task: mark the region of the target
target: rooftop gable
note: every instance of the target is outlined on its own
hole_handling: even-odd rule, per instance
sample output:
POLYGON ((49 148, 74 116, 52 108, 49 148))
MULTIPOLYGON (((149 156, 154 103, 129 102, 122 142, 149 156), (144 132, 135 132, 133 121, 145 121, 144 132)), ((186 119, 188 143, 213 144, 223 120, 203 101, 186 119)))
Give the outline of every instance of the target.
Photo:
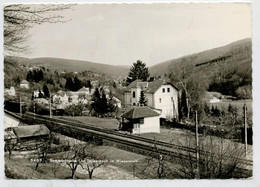
POLYGON ((146 107, 136 107, 128 111, 121 116, 124 118, 131 119, 135 119, 149 117, 157 116, 161 115, 148 107, 144 106, 146 107))
POLYGON ((27 126, 20 126, 16 127, 13 129, 16 135, 20 138, 31 137, 44 135, 48 135, 50 132, 48 128, 44 125, 31 125, 27 126))
POLYGON ((131 91, 131 88, 136 88, 141 85, 149 85, 145 89, 142 87, 143 88, 145 92, 149 93, 153 93, 157 91, 162 85, 169 85, 173 86, 178 92, 178 88, 172 84, 168 82, 166 82, 163 80, 157 80, 150 82, 145 82, 141 80, 137 80, 133 82, 126 88, 127 93, 128 92, 131 91), (145 84, 146 83, 148 84, 145 84))

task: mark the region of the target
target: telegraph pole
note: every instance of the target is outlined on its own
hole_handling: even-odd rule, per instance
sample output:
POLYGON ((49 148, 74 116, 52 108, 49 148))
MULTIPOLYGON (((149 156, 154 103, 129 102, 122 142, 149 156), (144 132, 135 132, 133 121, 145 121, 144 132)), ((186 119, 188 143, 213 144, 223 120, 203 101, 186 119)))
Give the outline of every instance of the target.
POLYGON ((51 103, 51 92, 50 92, 49 105, 50 114, 50 118, 52 118, 52 114, 51 103))
POLYGON ((19 95, 20 108, 20 115, 22 115, 22 109, 21 96, 21 92, 19 95))
POLYGON ((35 119, 36 108, 36 104, 34 99, 33 103, 34 101, 34 121, 35 119))
POLYGON ((244 129, 245 135, 244 133, 245 139, 245 156, 247 156, 247 115, 246 117, 247 113, 246 114, 247 110, 247 107, 245 103, 244 104, 243 108, 244 118, 244 129))
POLYGON ((198 127, 198 120, 197 111, 195 111, 195 131, 196 147, 196 169, 195 178, 198 179, 199 179, 199 172, 200 174, 199 169, 199 142, 198 127))

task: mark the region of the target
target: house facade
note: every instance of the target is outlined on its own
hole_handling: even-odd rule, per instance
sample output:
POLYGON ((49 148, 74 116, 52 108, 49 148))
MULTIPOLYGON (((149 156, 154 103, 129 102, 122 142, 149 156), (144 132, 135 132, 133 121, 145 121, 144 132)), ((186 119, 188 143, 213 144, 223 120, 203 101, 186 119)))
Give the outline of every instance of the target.
POLYGON ((159 118, 160 114, 152 109, 148 107, 144 106, 140 107, 135 107, 128 111, 122 115, 122 129, 120 130, 123 130, 131 132, 133 134, 152 133, 160 133, 160 120, 159 118))
POLYGON ((20 88, 29 89, 29 82, 25 80, 23 80, 22 82, 21 80, 20 87, 20 88))
POLYGON ((129 85, 124 93, 124 97, 126 108, 136 106, 140 105, 139 104, 140 97, 141 91, 143 91, 147 100, 147 106, 157 109, 161 110, 161 117, 163 118, 167 118, 171 119, 174 118, 178 118, 178 90, 175 86, 170 83, 166 82, 163 80, 157 80, 149 82, 144 82, 140 80, 136 80, 129 85))

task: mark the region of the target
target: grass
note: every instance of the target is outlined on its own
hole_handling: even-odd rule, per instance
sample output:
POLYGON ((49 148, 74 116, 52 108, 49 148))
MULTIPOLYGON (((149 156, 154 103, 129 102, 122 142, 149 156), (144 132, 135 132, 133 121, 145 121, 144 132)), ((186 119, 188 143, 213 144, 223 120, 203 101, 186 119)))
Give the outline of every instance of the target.
MULTIPOLYGON (((71 171, 69 168, 63 167, 56 163, 49 163, 39 164, 39 166, 37 170, 35 170, 36 163, 35 162, 31 162, 29 158, 19 158, 9 159, 5 156, 5 164, 6 168, 5 173, 7 178, 18 179, 69 179, 71 176, 71 171), (55 164, 57 169, 56 174, 56 178, 54 175, 53 168, 55 164)), ((77 173, 76 176, 81 179, 88 179, 87 175, 85 175, 77 173)))
POLYGON ((113 129, 118 129, 119 127, 118 121, 115 119, 101 118, 85 116, 74 116, 76 117, 68 116, 53 116, 56 118, 61 119, 74 121, 83 123, 85 124, 94 126, 106 129, 115 130, 113 129))

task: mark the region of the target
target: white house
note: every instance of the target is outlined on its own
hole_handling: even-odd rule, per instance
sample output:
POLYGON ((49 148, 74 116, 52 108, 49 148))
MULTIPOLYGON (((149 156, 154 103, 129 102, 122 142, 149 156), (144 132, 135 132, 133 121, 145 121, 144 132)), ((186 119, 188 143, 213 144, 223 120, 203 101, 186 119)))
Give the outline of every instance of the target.
POLYGON ((29 82, 25 80, 23 80, 22 82, 21 80, 20 87, 21 88, 29 89, 29 82))
POLYGON ((45 93, 41 90, 35 90, 37 91, 33 91, 33 97, 35 98, 39 98, 40 96, 40 92, 43 96, 44 94, 45 93))
POLYGON ((153 132, 154 133, 160 133, 160 121, 159 116, 161 115, 148 107, 144 106, 145 107, 135 107, 123 114, 122 117, 123 124, 122 125, 122 130, 126 130, 129 131, 134 134, 149 133, 153 132))
POLYGON ((60 109, 64 109, 65 107, 69 105, 69 97, 68 93, 67 93, 63 91, 61 91, 57 92, 55 95, 54 94, 52 98, 54 106, 55 106, 60 109))
POLYGON ((7 89, 4 89, 4 94, 11 96, 15 96, 16 94, 15 89, 12 85, 12 87, 10 87, 10 89, 5 88, 7 89))
POLYGON ((166 82, 163 80, 157 80, 149 82, 145 82, 140 80, 137 80, 128 85, 125 92, 124 93, 124 97, 126 108, 139 105, 140 94, 143 89, 143 91, 147 99, 147 106, 151 107, 152 108, 159 109, 163 112, 161 112, 161 117, 170 119, 179 117, 178 116, 178 90, 175 86, 170 83, 166 82))

